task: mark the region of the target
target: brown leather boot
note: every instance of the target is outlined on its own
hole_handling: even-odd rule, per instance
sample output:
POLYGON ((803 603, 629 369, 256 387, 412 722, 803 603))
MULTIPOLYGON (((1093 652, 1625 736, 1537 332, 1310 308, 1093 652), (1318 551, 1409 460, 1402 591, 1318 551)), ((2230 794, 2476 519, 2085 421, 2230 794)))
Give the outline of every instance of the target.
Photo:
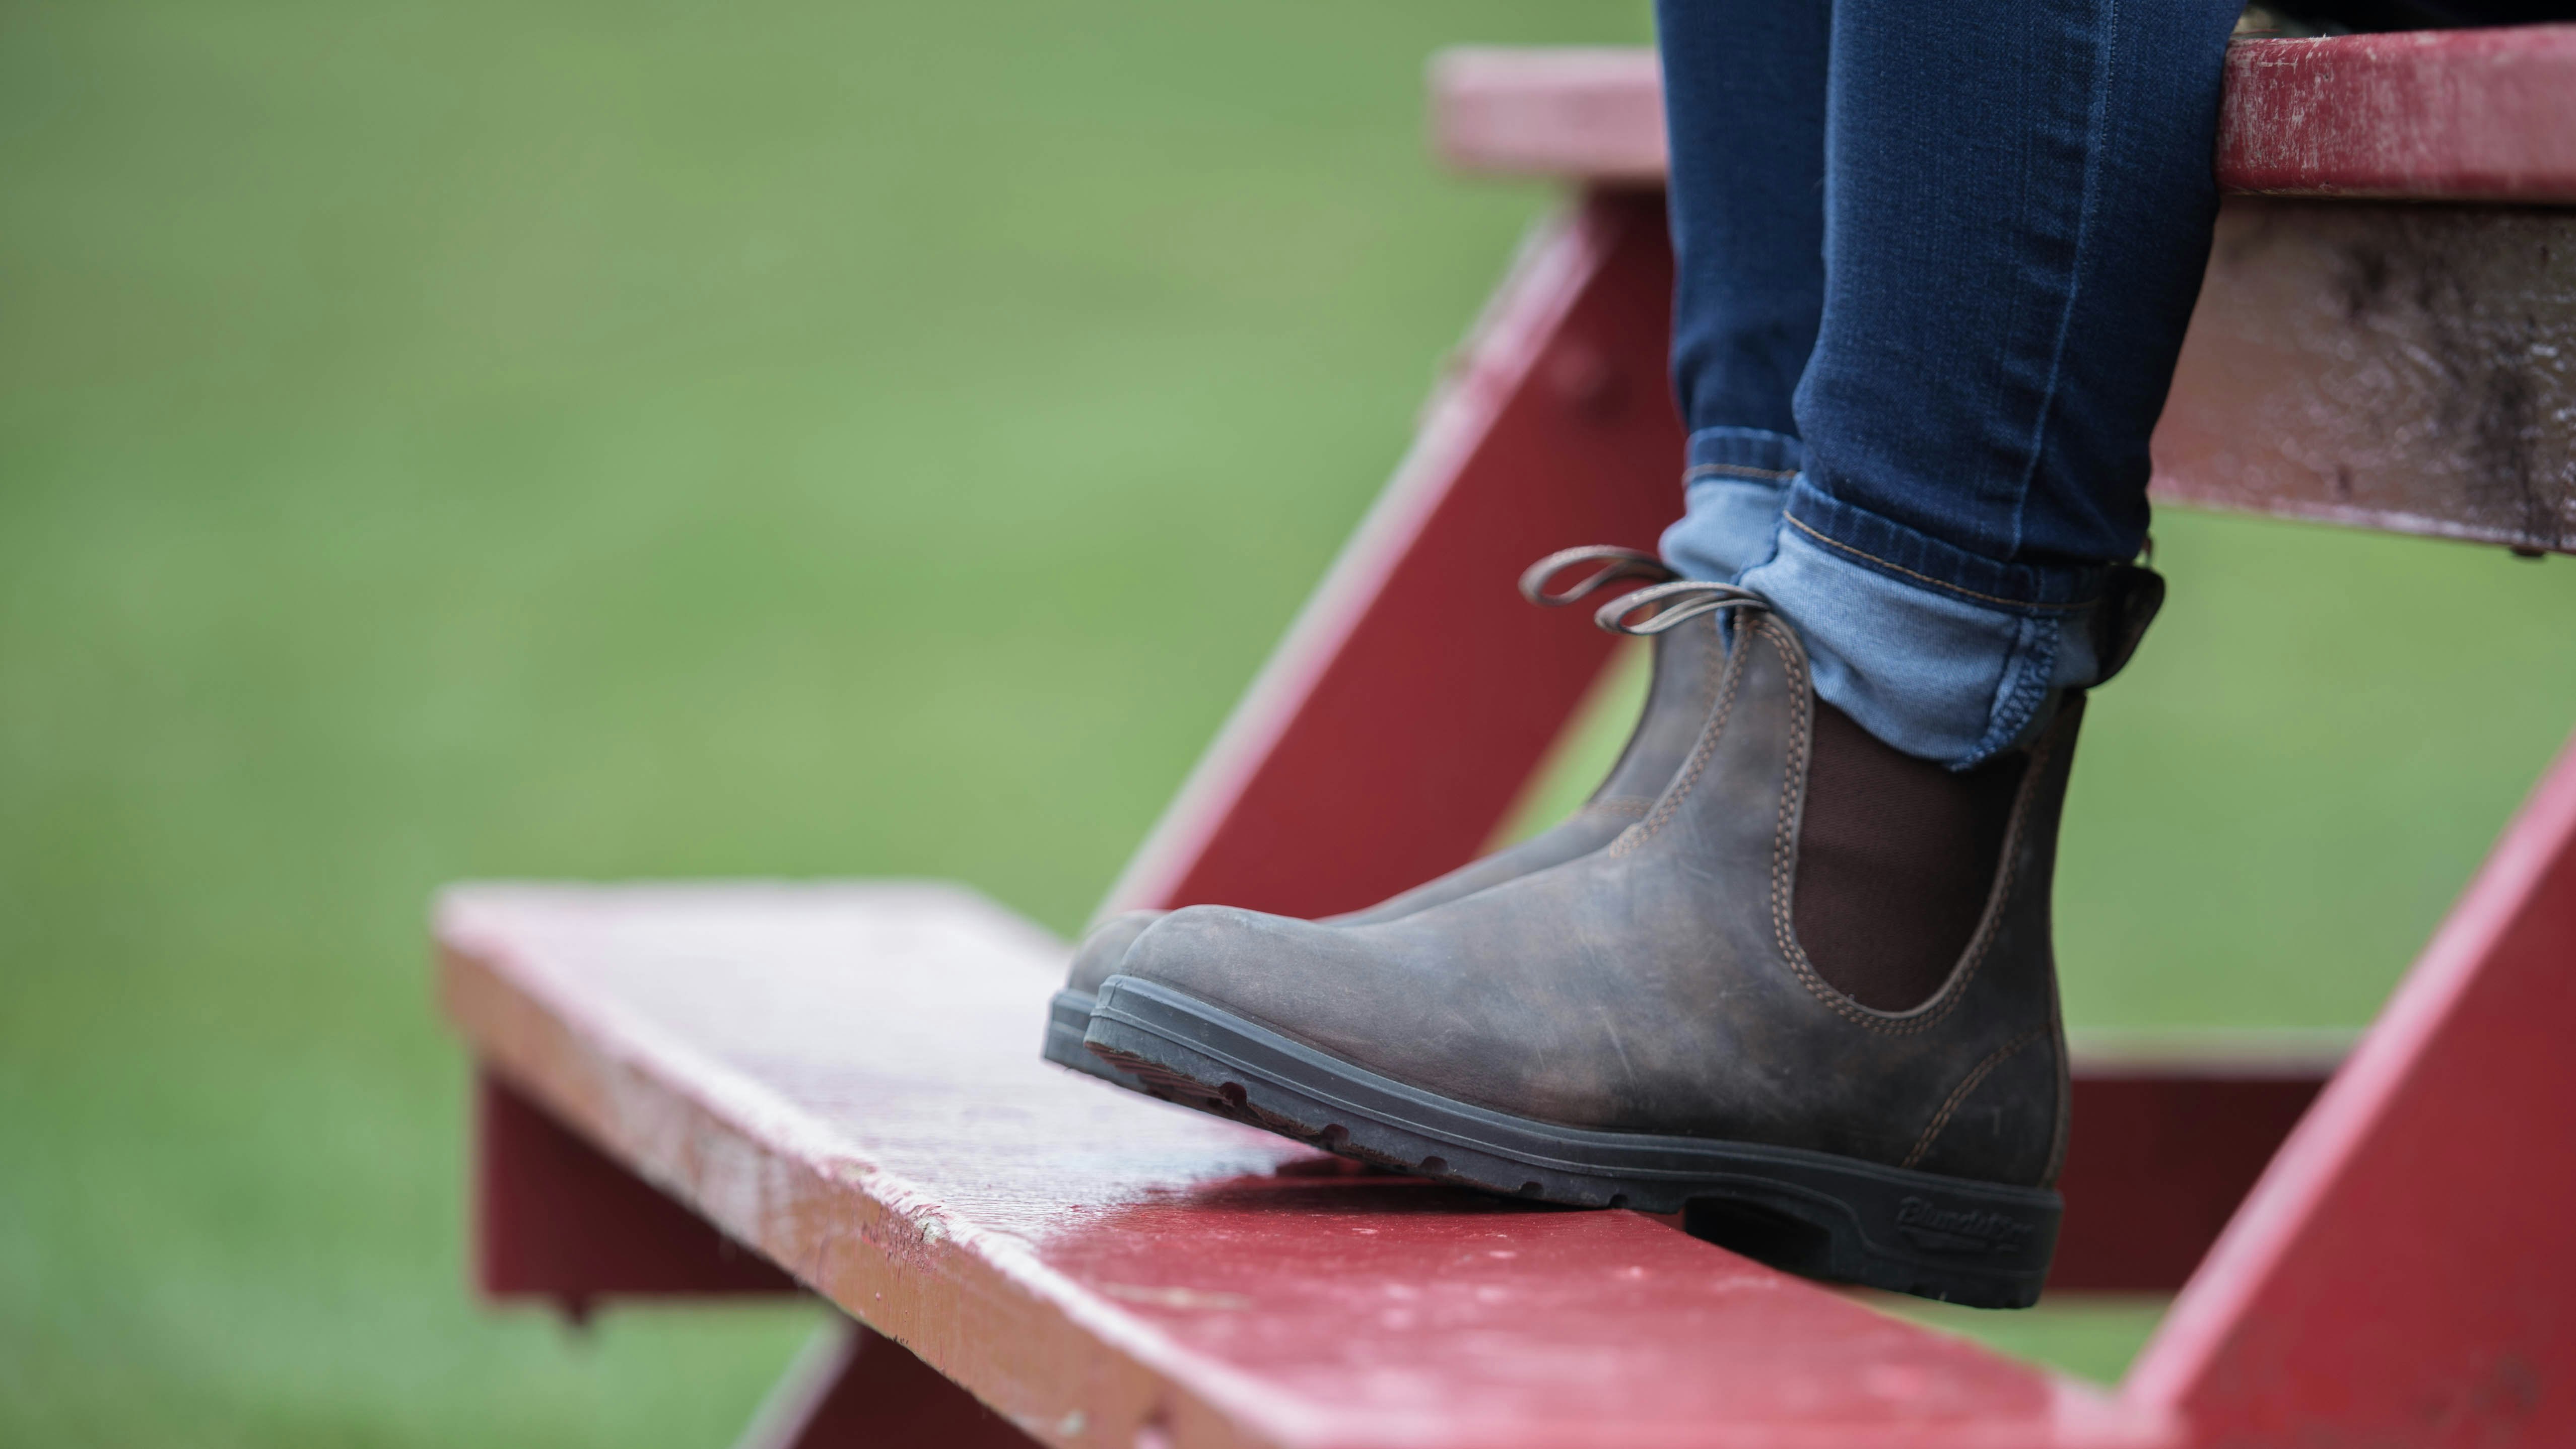
MULTIPOLYGON (((1174 1097, 1381 1165, 1559 1204, 1684 1211, 1692 1231, 1795 1272, 1984 1306, 2024 1306, 2036 1299, 2054 1248, 2069 1097, 2050 938, 2049 898, 2058 820, 2083 704, 2073 695, 2015 761, 1992 866, 1969 935, 1922 998, 1893 1011, 1854 999, 1834 979, 1886 981, 1846 958, 1830 980, 1802 942, 1799 875, 1818 714, 1803 650, 1789 627, 1749 595, 1733 596, 1735 646, 1695 746, 1653 809, 1605 849, 1396 921, 1335 928, 1214 906, 1177 911, 1141 934, 1098 994, 1087 1044, 1174 1097)), ((2135 633, 2103 655, 2115 668, 2135 633)))
MULTIPOLYGON (((1651 684, 1638 724, 1608 776, 1578 810, 1546 832, 1361 911, 1326 918, 1321 924, 1340 926, 1393 920, 1598 850, 1648 810, 1691 748, 1716 689, 1725 651, 1712 616, 1655 636, 1651 684)), ((1141 909, 1111 917, 1088 934, 1071 963, 1066 984, 1051 1000, 1044 1058, 1140 1090, 1150 1090, 1083 1046, 1098 986, 1116 971, 1133 942, 1168 913, 1141 909)), ((1672 572, 1651 555, 1611 545, 1563 549, 1533 564, 1519 582, 1525 599, 1545 607, 1563 607, 1622 580, 1668 581, 1672 572), (1550 592, 1550 582, 1580 564, 1596 567, 1572 585, 1550 592)))

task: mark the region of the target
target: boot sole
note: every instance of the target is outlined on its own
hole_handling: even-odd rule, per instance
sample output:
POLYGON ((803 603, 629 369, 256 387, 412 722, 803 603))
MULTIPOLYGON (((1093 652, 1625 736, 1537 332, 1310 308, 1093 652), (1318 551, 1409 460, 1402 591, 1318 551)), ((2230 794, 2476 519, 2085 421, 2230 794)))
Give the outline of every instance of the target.
POLYGON ((1818 1151, 1709 1139, 1567 1128, 1459 1102, 1352 1065, 1170 987, 1120 975, 1103 984, 1088 1020, 1087 1047, 1141 1081, 1145 1091, 1387 1168, 1546 1203, 1683 1214, 1688 1232, 1785 1271, 1978 1307, 2026 1307, 2037 1300, 2052 1256, 2063 1206, 2057 1193, 1890 1167, 1818 1151))
POLYGON ((1147 1091, 1143 1081, 1112 1066, 1106 1059, 1086 1048, 1084 1037, 1096 997, 1071 990, 1059 990, 1051 999, 1047 1032, 1041 1055, 1049 1062, 1137 1091, 1147 1091))

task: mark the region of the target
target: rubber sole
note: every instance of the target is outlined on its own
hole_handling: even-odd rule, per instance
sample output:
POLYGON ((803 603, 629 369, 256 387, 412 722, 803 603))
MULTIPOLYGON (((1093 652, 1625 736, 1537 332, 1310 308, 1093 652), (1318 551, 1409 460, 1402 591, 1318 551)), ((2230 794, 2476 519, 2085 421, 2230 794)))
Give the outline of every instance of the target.
POLYGON ((1562 1127, 1459 1102, 1352 1065, 1168 986, 1118 975, 1103 984, 1089 1015, 1086 1044, 1140 1080, 1143 1090, 1381 1166, 1552 1204, 1683 1213, 1687 1231, 1785 1271, 1979 1307, 2027 1307, 2040 1296, 2063 1208, 2058 1193, 1895 1168, 1817 1151, 1727 1141, 1562 1127))
POLYGON ((1135 1076, 1122 1072, 1085 1045, 1085 1034, 1096 999, 1090 994, 1061 989, 1051 999, 1047 1032, 1041 1054, 1046 1060, 1133 1090, 1147 1091, 1145 1084, 1135 1076))

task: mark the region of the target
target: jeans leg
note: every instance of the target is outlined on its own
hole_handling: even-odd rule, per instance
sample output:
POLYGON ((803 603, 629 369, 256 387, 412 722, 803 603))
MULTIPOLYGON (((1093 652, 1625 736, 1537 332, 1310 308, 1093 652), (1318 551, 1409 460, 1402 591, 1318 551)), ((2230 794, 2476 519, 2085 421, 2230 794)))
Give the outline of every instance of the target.
POLYGON ((1771 597, 1810 645, 1819 693, 1896 748, 1963 768, 2011 746, 2042 724, 2058 691, 2095 682, 2090 616, 2113 562, 2135 556, 2147 527, 2148 445, 2204 269, 2216 204, 2212 164, 2223 55, 2237 0, 1990 0, 1939 6, 1904 0, 1837 0, 1833 20, 1827 145, 1825 298, 1817 343, 1794 402, 1804 470, 1789 488, 1772 558, 1739 577, 1771 597))
POLYGON ((1815 343, 1824 301, 1824 173, 1830 8, 1826 0, 1657 0, 1670 151, 1670 218, 1676 262, 1673 379, 1690 438, 1685 485, 1689 514, 1664 535, 1663 553, 1686 576, 1729 580, 1769 557, 1788 482, 1802 465, 1791 400, 1815 343))

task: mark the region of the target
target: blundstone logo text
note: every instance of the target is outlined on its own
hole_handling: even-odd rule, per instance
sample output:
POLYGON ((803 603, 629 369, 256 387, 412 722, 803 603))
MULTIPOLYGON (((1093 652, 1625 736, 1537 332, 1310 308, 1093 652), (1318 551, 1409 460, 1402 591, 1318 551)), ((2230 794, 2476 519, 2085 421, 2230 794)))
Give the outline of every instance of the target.
POLYGON ((1948 1252, 2010 1252, 2023 1246, 2035 1228, 2031 1223, 1994 1211, 1944 1209, 1923 1198, 1909 1196, 1902 1200, 1896 1223, 1906 1236, 1925 1249, 1948 1252))

